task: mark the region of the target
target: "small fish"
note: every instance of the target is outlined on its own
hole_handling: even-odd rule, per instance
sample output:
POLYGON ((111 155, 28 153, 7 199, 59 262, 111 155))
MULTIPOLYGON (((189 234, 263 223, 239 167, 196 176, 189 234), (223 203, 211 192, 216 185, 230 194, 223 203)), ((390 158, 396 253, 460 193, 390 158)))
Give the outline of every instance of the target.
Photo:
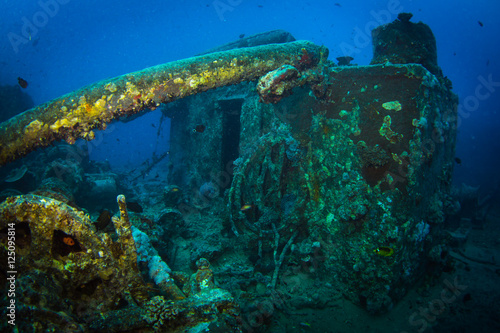
POLYGON ((265 6, 261 5, 258 5, 258 8, 263 8, 265 6))
POLYGON ((379 255, 382 256, 388 257, 393 255, 394 254, 394 250, 392 248, 383 246, 378 248, 373 251, 374 252, 379 255))
POLYGON ((335 3, 334 5, 338 7, 342 7, 340 3, 335 3))
POLYGON ((245 211, 249 210, 253 208, 253 205, 251 204, 245 204, 241 207, 240 211, 245 211))
POLYGON ((16 78, 18 79, 18 84, 23 88, 27 88, 28 84, 28 82, 22 78, 20 77, 16 78))
POLYGON ((205 125, 201 124, 197 125, 193 130, 193 133, 202 133, 204 132, 206 128, 205 125))
POLYGON ((240 34, 239 37, 240 39, 245 37, 245 34, 240 34))
POLYGON ((479 26, 482 27, 485 25, 480 21, 478 21, 479 26))
POLYGON ((64 237, 63 238, 64 245, 65 244, 69 246, 73 246, 75 245, 75 241, 72 237, 68 236, 64 237))
POLYGON ((111 221, 111 212, 105 209, 103 209, 100 214, 95 223, 95 225, 99 231, 105 229, 111 221))
POLYGON ((338 65, 341 66, 349 66, 351 61, 355 59, 354 58, 349 56, 343 56, 341 57, 337 57, 336 60, 338 61, 338 65))
POLYGON ((128 210, 129 210, 136 213, 141 213, 143 212, 143 208, 142 207, 139 203, 135 202, 127 202, 127 206, 128 210))
POLYGON ((456 157, 454 159, 457 164, 460 165, 462 162, 460 158, 456 157))
POLYGON ((155 124, 151 124, 152 127, 155 128, 156 128, 155 124))

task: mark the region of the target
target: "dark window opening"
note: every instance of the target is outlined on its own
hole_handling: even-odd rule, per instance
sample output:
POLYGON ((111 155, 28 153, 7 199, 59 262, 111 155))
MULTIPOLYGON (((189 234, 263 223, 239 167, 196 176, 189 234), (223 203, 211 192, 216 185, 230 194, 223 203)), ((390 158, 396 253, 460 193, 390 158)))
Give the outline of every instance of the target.
POLYGON ((223 114, 222 125, 222 129, 221 160, 222 164, 221 166, 223 173, 224 171, 229 172, 231 178, 231 182, 224 186, 224 188, 229 188, 232 182, 232 167, 233 161, 239 157, 239 146, 241 125, 240 118, 242 105, 244 100, 242 99, 232 99, 230 100, 220 100, 219 103, 223 114))
POLYGON ((73 252, 82 252, 83 250, 79 243, 77 239, 71 235, 69 235, 60 230, 54 230, 52 241, 52 255, 57 258, 59 256, 63 257, 68 255, 73 252))

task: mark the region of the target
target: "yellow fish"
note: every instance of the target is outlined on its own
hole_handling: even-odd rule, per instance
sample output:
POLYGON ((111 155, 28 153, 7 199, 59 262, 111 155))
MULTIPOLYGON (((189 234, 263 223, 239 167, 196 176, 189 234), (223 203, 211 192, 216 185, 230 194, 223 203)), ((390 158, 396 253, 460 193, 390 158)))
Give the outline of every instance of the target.
POLYGON ((389 247, 382 246, 372 251, 379 255, 387 257, 391 256, 394 254, 394 250, 393 249, 389 247))
POLYGON ((254 207, 253 206, 252 204, 251 204, 246 204, 242 206, 240 210, 243 211, 249 210, 254 207))

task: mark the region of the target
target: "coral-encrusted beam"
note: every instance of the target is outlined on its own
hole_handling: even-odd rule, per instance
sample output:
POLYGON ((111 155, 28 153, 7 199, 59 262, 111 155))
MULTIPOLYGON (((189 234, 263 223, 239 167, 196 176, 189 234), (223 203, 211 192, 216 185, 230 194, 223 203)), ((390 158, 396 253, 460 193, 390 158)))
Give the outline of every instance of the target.
POLYGON ((44 147, 57 140, 64 140, 73 144, 77 138, 92 140, 94 137, 93 128, 104 129, 108 123, 115 119, 132 115, 146 109, 154 109, 162 103, 167 103, 184 97, 215 88, 256 79, 270 71, 286 64, 294 66, 302 70, 315 66, 326 52, 324 48, 307 41, 299 41, 283 44, 274 44, 214 53, 167 63, 99 82, 70 93, 38 106, 14 117, 0 124, 0 165, 10 162, 40 147, 44 147))

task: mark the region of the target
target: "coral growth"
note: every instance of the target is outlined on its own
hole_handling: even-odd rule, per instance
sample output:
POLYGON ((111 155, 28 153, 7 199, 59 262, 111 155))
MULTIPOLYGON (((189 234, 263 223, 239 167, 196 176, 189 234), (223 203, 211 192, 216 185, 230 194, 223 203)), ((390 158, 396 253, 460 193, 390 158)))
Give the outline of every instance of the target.
MULTIPOLYGON (((0 229, 3 233, 8 226, 16 229, 16 268, 19 273, 18 279, 20 284, 17 308, 20 313, 24 313, 26 307, 36 306, 30 318, 43 323, 41 327, 57 327, 62 332, 69 326, 80 327, 81 331, 85 330, 81 325, 93 330, 115 332, 126 330, 169 328, 176 332, 224 318, 234 325, 238 309, 228 292, 215 288, 209 262, 205 259, 198 260, 198 269, 189 284, 191 297, 186 298, 169 275, 170 269, 161 259, 145 234, 131 226, 124 195, 117 196, 121 216, 112 218, 119 241, 112 241, 108 234, 97 234, 87 214, 56 200, 34 195, 7 198, 0 206, 0 229), (170 299, 159 296, 149 299, 147 287, 141 277, 137 265, 138 261, 148 261, 151 276, 170 299), (119 309, 121 303, 125 301, 130 304, 126 309, 119 309), (62 299, 73 306, 61 306, 62 299), (65 312, 64 316, 56 315, 54 311, 65 312)), ((2 246, 0 252, 6 255, 7 248, 2 246)), ((240 331, 235 325, 230 330, 240 331)))
POLYGON ((306 53, 309 61, 302 60, 303 67, 316 65, 319 60, 320 47, 308 42, 301 41, 282 44, 273 44, 248 48, 231 50, 160 65, 111 79, 102 81, 85 88, 60 97, 17 116, 15 121, 0 123, 0 165, 16 159, 37 148, 46 146, 56 140, 65 140, 69 143, 73 143, 79 138, 91 140, 95 137, 92 130, 96 128, 106 128, 106 124, 117 118, 132 115, 146 109, 156 108, 162 103, 168 103, 180 98, 218 87, 235 84, 248 80, 253 80, 278 67, 287 64, 293 65, 299 63, 306 53))

